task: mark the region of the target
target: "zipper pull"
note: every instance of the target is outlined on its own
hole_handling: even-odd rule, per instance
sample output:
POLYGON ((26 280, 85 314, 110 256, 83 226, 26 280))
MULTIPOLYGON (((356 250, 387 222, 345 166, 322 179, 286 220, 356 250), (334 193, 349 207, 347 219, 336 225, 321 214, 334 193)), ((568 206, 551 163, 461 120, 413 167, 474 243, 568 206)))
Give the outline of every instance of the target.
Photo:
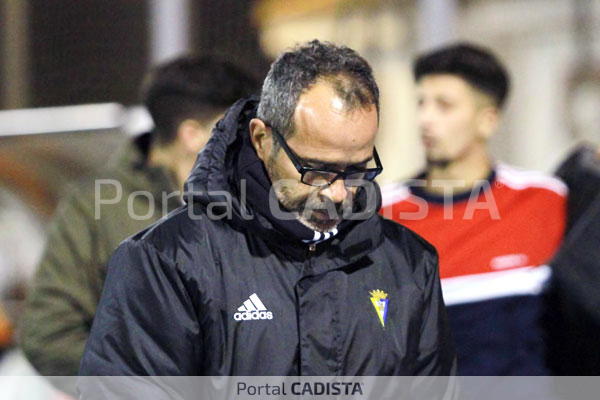
POLYGON ((316 243, 313 243, 309 244, 309 252, 315 252, 316 248, 316 243))

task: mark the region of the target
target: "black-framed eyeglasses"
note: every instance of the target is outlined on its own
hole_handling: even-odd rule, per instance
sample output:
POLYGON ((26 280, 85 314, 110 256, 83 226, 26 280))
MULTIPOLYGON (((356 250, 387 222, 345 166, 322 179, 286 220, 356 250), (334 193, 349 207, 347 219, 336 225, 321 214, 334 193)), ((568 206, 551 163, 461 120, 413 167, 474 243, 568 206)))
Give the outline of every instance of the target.
POLYGON ((287 155, 292 162, 296 169, 301 175, 301 182, 305 184, 317 187, 324 188, 329 186, 339 179, 343 179, 345 186, 352 187, 360 186, 363 180, 372 181, 382 172, 383 168, 379 158, 375 146, 373 150, 373 158, 376 164, 376 168, 360 169, 349 169, 345 171, 341 171, 317 168, 302 165, 301 158, 292 151, 288 146, 285 140, 278 131, 271 126, 267 125, 272 131, 274 136, 281 145, 287 155))

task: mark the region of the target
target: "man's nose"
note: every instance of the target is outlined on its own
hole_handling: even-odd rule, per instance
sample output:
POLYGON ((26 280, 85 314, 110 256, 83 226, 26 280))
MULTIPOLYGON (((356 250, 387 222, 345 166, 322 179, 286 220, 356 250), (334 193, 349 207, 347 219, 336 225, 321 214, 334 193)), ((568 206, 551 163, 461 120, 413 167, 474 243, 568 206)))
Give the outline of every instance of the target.
POLYGON ((432 113, 429 107, 425 107, 423 106, 418 109, 417 115, 417 119, 418 127, 421 129, 428 129, 430 126, 432 122, 432 113))
POLYGON ((435 112, 434 108, 430 102, 424 101, 418 105, 416 116, 417 116, 417 121, 419 128, 424 129, 429 129, 431 126, 435 117, 435 112))
POLYGON ((347 189, 342 178, 339 178, 326 188, 321 190, 321 194, 327 197, 333 202, 337 204, 343 202, 347 195, 347 189))

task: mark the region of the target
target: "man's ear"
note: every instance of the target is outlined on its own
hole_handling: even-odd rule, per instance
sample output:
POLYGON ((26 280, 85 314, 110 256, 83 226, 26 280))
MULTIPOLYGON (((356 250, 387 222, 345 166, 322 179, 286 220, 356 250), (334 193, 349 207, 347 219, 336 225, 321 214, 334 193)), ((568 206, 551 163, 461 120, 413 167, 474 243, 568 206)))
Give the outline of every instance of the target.
POLYGON ((210 137, 210 131, 198 121, 194 119, 187 119, 179 124, 177 131, 177 139, 182 146, 187 152, 196 154, 202 149, 210 137))
POLYGON ((478 112, 477 122, 478 130, 481 138, 486 140, 491 138, 495 132, 497 130, 500 118, 499 111, 497 107, 490 105, 481 108, 478 112))
POLYGON ((258 156, 263 162, 267 160, 270 156, 272 148, 272 136, 270 130, 263 121, 257 118, 253 118, 249 124, 249 128, 252 144, 258 156))

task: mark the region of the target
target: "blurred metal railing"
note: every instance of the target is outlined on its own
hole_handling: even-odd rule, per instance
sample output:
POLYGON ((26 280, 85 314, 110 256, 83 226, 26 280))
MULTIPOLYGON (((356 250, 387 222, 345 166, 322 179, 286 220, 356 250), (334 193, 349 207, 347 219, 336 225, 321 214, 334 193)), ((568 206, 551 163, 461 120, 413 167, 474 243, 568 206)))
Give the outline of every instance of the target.
POLYGON ((152 122, 150 117, 144 108, 139 106, 127 108, 117 103, 104 103, 100 104, 91 104, 55 107, 10 110, 0 111, 0 136, 14 136, 36 134, 122 129, 125 133, 132 134, 151 129, 152 122))

